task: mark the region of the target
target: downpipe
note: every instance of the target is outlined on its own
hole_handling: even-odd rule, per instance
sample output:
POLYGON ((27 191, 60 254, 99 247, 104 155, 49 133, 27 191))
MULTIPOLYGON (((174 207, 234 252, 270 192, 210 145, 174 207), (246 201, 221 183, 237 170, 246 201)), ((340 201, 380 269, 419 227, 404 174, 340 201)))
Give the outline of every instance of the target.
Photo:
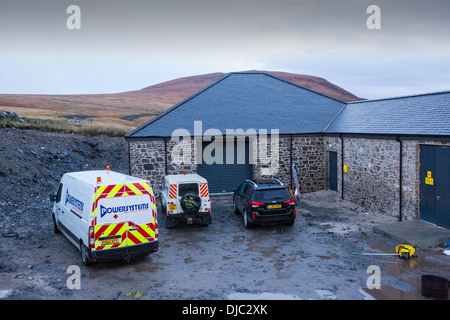
POLYGON ((399 142, 399 212, 398 221, 402 223, 402 211, 403 201, 402 190, 403 170, 403 159, 402 155, 403 151, 403 146, 402 139, 401 141, 397 135, 396 137, 396 141, 399 142))

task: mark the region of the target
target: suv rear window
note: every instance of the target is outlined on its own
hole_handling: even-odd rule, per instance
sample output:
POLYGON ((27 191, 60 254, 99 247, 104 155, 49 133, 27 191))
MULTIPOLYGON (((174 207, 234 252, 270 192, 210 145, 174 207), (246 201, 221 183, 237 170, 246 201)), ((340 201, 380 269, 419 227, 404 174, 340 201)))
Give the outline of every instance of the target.
POLYGON ((290 193, 289 192, 286 188, 278 189, 272 189, 256 190, 254 193, 253 197, 253 201, 263 202, 270 201, 276 201, 287 200, 291 198, 292 198, 290 193))
POLYGON ((184 195, 188 193, 192 193, 199 194, 199 187, 197 183, 180 183, 178 187, 179 191, 178 190, 179 197, 183 197, 184 195))

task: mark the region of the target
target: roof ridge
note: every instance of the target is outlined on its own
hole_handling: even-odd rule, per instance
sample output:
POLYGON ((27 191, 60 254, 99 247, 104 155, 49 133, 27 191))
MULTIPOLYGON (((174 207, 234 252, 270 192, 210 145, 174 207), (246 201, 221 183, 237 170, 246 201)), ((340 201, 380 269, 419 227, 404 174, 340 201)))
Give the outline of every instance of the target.
POLYGON ((400 96, 384 98, 375 99, 365 100, 355 101, 351 102, 347 102, 347 104, 354 104, 372 102, 381 101, 392 100, 409 98, 413 98, 422 96, 426 96, 444 94, 450 94, 450 90, 446 90, 448 91, 441 91, 425 93, 415 94, 400 96))
POLYGON ((328 128, 337 118, 345 108, 347 105, 348 104, 344 104, 341 108, 334 116, 325 127, 322 131, 322 133, 325 133, 328 128))
POLYGON ((232 72, 229 74, 262 74, 268 76, 286 83, 297 87, 325 97, 343 103, 347 103, 347 102, 318 91, 312 89, 301 85, 290 81, 279 77, 264 71, 240 71, 238 72, 232 72))

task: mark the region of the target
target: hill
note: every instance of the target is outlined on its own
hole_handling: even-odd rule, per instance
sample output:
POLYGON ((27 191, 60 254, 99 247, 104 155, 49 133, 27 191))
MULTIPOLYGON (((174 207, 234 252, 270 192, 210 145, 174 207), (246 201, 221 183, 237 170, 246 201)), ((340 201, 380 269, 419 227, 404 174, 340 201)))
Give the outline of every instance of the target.
MULTIPOLYGON (((153 85, 139 90, 113 94, 65 95, 36 95, 16 94, 0 95, 0 110, 3 110, 16 113, 20 116, 31 120, 35 127, 47 127, 69 132, 83 132, 83 130, 104 132, 113 128, 117 134, 125 133, 142 124, 222 77, 225 73, 211 73, 209 74, 199 75, 180 78, 153 85)), ((361 100, 360 98, 322 78, 312 76, 282 72, 265 71, 286 80, 342 100, 347 101, 361 100)))

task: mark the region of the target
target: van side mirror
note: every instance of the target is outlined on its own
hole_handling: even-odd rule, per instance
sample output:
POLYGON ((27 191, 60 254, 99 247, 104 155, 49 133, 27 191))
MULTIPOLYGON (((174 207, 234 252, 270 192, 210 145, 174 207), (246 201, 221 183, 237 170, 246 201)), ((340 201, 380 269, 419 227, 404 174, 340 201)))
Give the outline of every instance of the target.
POLYGON ((50 202, 55 202, 56 200, 56 194, 50 194, 49 197, 50 202))

